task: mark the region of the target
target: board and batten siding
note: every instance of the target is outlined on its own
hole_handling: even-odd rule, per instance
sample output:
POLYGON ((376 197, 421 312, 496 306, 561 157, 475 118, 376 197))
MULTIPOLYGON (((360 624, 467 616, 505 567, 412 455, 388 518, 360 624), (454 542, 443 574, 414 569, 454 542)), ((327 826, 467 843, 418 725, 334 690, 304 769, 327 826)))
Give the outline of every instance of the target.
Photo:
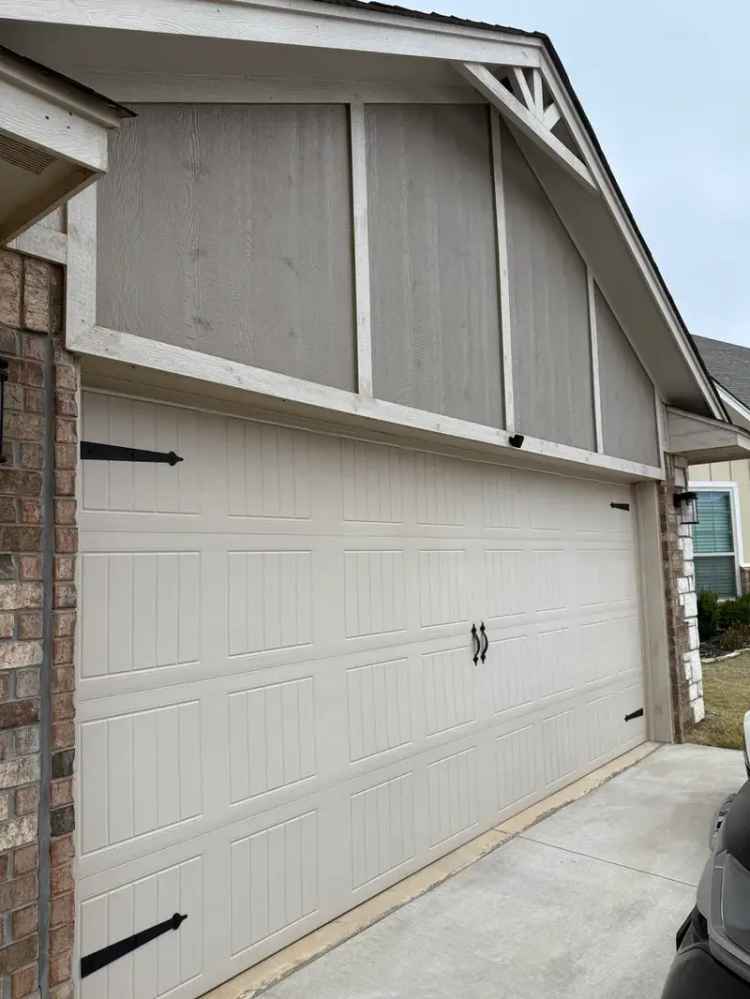
POLYGON ((98 211, 97 322, 101 325, 351 391, 356 387, 351 192, 347 106, 136 105, 138 116, 112 141, 109 172, 99 183, 98 211))
POLYGON ((658 434, 654 401, 654 386, 633 350, 623 330, 600 291, 595 288, 595 301, 603 439, 604 450, 607 454, 647 464, 657 465, 659 461, 658 434))
POLYGON ((338 104, 291 105, 143 104, 112 140, 110 172, 98 184, 96 321, 101 333, 116 330, 402 406, 406 425, 416 411, 464 420, 469 439, 480 426, 515 431, 527 436, 656 467, 660 457, 653 386, 589 274, 586 264, 509 128, 484 104, 338 104))
POLYGON ((595 451, 595 429, 586 266, 507 127, 502 125, 503 170, 509 252, 510 297, 515 415, 516 429, 523 434, 595 451))
POLYGON ((368 105, 366 119, 374 394, 378 397, 413 407, 495 427, 503 427, 502 375, 497 261, 489 116, 487 106, 430 105, 368 105))

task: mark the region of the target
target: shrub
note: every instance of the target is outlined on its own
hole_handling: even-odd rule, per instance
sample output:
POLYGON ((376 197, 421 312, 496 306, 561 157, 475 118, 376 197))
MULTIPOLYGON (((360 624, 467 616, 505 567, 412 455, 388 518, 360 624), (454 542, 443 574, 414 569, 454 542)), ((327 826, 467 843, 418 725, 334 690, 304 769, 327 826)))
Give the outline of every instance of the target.
POLYGON ((734 626, 750 626, 750 594, 747 594, 737 599, 725 601, 718 605, 718 616, 717 625, 720 631, 723 631, 734 626))
POLYGON ((702 591, 698 597, 698 621, 699 633, 701 641, 708 641, 715 636, 719 628, 719 607, 717 595, 710 591, 702 591))
POLYGON ((742 623, 738 623, 730 626, 720 634, 718 641, 719 646, 723 652, 732 652, 738 649, 750 647, 750 624, 742 623))

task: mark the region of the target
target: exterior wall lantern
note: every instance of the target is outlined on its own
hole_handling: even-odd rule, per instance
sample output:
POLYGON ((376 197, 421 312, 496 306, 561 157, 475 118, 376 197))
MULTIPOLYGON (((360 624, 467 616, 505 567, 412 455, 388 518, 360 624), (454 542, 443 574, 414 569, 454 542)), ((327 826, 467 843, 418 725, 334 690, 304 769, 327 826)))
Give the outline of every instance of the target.
POLYGON ((680 523, 684 525, 696 525, 698 520, 697 493, 686 491, 674 493, 674 503, 679 513, 680 519, 680 523))

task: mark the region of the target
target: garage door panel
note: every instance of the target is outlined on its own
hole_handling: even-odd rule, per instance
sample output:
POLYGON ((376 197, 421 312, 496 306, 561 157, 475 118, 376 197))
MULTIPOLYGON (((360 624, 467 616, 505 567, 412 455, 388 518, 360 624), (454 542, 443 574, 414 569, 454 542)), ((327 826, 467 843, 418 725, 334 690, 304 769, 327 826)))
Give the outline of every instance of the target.
MULTIPOLYGON (((92 439, 184 452, 185 462, 139 479, 107 462, 83 462, 81 526, 81 581, 79 905, 89 914, 114 905, 116 933, 126 926, 135 892, 162 882, 164 896, 175 900, 181 869, 202 871, 189 905, 203 909, 197 966, 183 966, 178 933, 170 935, 161 971, 151 948, 141 994, 194 997, 438 857, 642 738, 643 728, 620 720, 642 695, 636 570, 630 515, 609 505, 630 500, 627 489, 213 414, 86 393, 83 419, 93 421, 92 439), (474 665, 470 625, 484 621, 490 645, 486 661, 474 665), (189 464, 192 480, 175 476, 189 464), (192 495, 174 497, 174 483, 192 495)), ((127 994, 136 964, 130 963, 96 995, 127 994)))

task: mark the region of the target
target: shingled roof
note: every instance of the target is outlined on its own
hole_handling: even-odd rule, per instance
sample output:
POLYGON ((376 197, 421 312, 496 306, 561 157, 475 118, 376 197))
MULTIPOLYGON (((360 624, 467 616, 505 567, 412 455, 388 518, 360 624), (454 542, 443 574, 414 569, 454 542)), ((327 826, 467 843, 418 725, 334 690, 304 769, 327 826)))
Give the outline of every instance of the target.
POLYGON ((693 339, 712 378, 733 395, 750 409, 750 348, 702 336, 694 336, 693 339))

